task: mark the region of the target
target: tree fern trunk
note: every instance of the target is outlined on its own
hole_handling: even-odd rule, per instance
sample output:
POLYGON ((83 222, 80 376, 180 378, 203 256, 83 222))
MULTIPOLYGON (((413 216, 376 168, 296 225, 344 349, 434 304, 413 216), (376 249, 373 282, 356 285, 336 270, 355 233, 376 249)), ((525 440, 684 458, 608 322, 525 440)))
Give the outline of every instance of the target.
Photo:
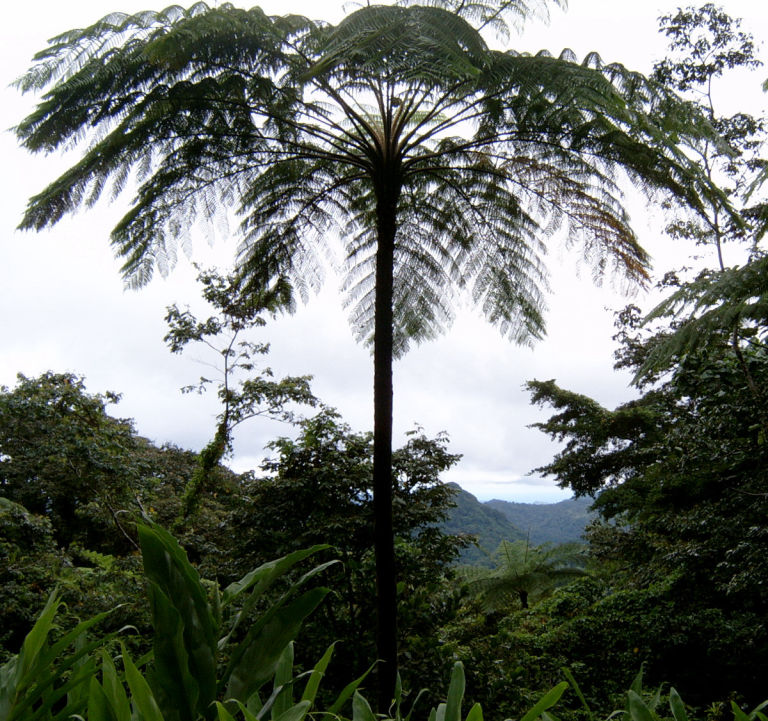
POLYGON ((392 377, 393 349, 393 274, 396 213, 396 194, 386 193, 379 197, 378 207, 378 245, 376 257, 376 282, 374 356, 374 445, 373 476, 374 540, 376 567, 377 609, 377 633, 376 638, 377 654, 380 661, 377 672, 378 683, 377 694, 378 712, 386 712, 393 697, 397 668, 397 604, 392 509, 393 490, 392 465, 393 386, 392 377))

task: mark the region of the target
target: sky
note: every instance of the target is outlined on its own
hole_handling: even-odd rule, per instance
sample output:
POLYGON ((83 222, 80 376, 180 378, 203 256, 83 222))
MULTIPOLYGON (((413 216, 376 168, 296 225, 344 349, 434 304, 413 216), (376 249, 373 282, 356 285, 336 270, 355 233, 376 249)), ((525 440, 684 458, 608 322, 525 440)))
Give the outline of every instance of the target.
MULTIPOLYGON (((199 450, 212 436, 218 409, 214 396, 182 395, 179 389, 208 373, 213 358, 199 349, 172 356, 163 343, 165 308, 174 303, 205 314, 191 261, 182 257, 174 270, 138 291, 125 290, 109 246, 109 231, 128 207, 128 196, 63 219, 54 229, 38 233, 16 231, 27 200, 75 161, 76 155, 31 156, 19 148, 11 131, 0 136, 0 385, 13 387, 17 372, 32 377, 49 370, 84 375, 89 392, 119 391, 123 399, 110 413, 134 420, 138 432, 154 441, 199 450)), ((533 409, 523 386, 528 379, 555 379, 562 387, 591 396, 610 409, 634 396, 627 374, 613 371, 613 312, 632 302, 649 309, 657 296, 639 290, 629 296, 607 279, 601 288, 593 286, 590 267, 580 264, 578 255, 553 244, 548 254, 551 287, 546 339, 529 349, 507 342, 468 305, 443 337, 412 349, 395 367, 395 446, 404 443, 405 433, 417 424, 429 435, 448 432, 451 450, 463 458, 446 476, 483 500, 494 498, 525 502, 554 502, 571 494, 531 471, 549 462, 558 447, 529 424, 549 416, 547 409, 533 409)), ((253 340, 272 344, 266 362, 278 376, 312 374, 314 392, 327 404, 335 407, 356 431, 372 427, 372 360, 368 350, 355 343, 337 291, 338 280, 330 277, 322 291, 292 316, 279 318, 253 333, 253 340)), ((579 58, 596 49, 606 61, 616 61, 646 73, 665 53, 665 40, 657 31, 657 16, 674 11, 680 3, 663 0, 571 0, 567 13, 552 7, 550 23, 532 22, 508 44, 522 51, 573 49, 579 58)), ((47 39, 66 29, 88 25, 109 12, 160 8, 169 3, 152 0, 31 0, 6 7, 0 35, 0 128, 9 129, 34 108, 34 96, 22 96, 8 84, 25 71, 34 52, 44 47, 47 39)), ((688 262, 692 250, 665 237, 661 213, 630 194, 627 200, 636 231, 653 258, 655 277, 688 262)), ((258 420, 238 428, 231 465, 237 471, 258 469, 268 440, 293 433, 290 426, 258 420)), ((757 115, 768 111, 768 97, 759 90, 768 68, 735 76, 716 90, 724 112, 741 109, 757 115)), ((763 0, 726 0, 722 6, 760 40, 768 43, 768 3, 763 0)), ((267 13, 296 12, 334 22, 343 17, 345 4, 332 0, 262 2, 267 13)), ((193 260, 206 267, 231 268, 235 242, 221 237, 212 247, 201 240, 195 244, 193 260)), ((760 56, 768 60, 764 44, 760 56)))

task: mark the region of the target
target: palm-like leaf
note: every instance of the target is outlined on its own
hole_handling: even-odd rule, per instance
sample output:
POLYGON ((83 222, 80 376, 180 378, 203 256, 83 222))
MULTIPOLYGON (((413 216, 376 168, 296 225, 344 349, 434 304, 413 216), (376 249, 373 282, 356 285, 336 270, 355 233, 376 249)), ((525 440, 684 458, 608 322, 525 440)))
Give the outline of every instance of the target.
POLYGON ((718 338, 741 344, 746 339, 751 343, 764 344, 768 325, 768 292, 765 281, 768 270, 768 257, 760 256, 741 266, 718 271, 703 272, 695 281, 683 285, 649 313, 646 318, 646 323, 664 317, 675 319, 675 329, 657 344, 637 371, 635 377, 636 382, 668 369, 673 359, 693 352, 718 338))
MULTIPOLYGON (((644 279, 646 258, 629 226, 612 168, 623 166, 642 187, 664 187, 693 204, 701 191, 716 195, 669 137, 693 129, 680 104, 657 120, 673 98, 652 83, 617 66, 602 67, 595 57, 580 65, 568 57, 492 52, 462 15, 479 14, 462 2, 460 15, 441 7, 373 6, 354 12, 333 29, 298 17, 269 18, 260 9, 208 8, 200 2, 187 11, 174 7, 160 12, 110 16, 88 28, 58 36, 18 84, 25 91, 57 81, 37 110, 16 128, 27 148, 48 151, 86 139, 91 142, 81 161, 31 201, 21 226, 42 229, 82 204, 94 202, 109 184, 120 193, 132 172, 142 181, 133 207, 112 233, 130 283, 146 283, 154 267, 169 268, 196 218, 212 218, 237 203, 243 216, 242 268, 258 285, 277 275, 292 276, 300 289, 319 286, 332 230, 341 235, 347 261, 344 267, 353 323, 360 338, 372 335, 377 203, 382 183, 397 189, 395 269, 396 349, 440 332, 454 317, 453 289, 465 287, 490 320, 519 342, 543 333, 541 289, 546 288, 542 240, 565 225, 571 242, 581 241, 599 274, 611 259, 633 279, 644 279)), ((530 10, 527 3, 507 3, 512 14, 530 10)))
POLYGON ((494 569, 467 568, 465 574, 466 585, 470 592, 478 597, 487 611, 507 611, 519 600, 525 609, 529 598, 540 597, 562 584, 584 575, 583 564, 583 547, 575 543, 563 544, 556 546, 530 546, 527 541, 520 540, 514 542, 502 541, 494 555, 496 565, 494 569))

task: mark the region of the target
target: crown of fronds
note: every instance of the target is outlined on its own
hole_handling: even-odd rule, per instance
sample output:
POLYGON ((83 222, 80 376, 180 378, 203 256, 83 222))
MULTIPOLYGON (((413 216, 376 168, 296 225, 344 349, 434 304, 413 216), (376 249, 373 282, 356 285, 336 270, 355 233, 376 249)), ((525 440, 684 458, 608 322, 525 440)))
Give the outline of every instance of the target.
POLYGON ((689 159, 678 141, 713 132, 695 110, 647 79, 592 55, 579 64, 571 54, 534 56, 489 50, 477 27, 502 25, 542 4, 527 0, 496 3, 450 1, 420 5, 363 7, 334 27, 297 16, 268 17, 258 8, 243 11, 228 4, 109 16, 87 28, 58 35, 17 84, 23 91, 48 89, 35 111, 15 128, 22 144, 33 152, 83 146, 81 159, 30 202, 20 227, 38 229, 53 225, 66 213, 137 184, 133 206, 111 233, 129 284, 140 285, 174 264, 178 246, 187 251, 196 222, 226 231, 231 208, 241 216, 241 273, 256 288, 284 277, 304 296, 322 283, 338 237, 343 275, 353 325, 360 338, 370 338, 373 325, 375 256, 382 199, 389 194, 396 208, 394 301, 397 351, 404 351, 410 341, 433 337, 450 323, 460 298, 468 296, 502 332, 521 343, 543 334, 546 241, 557 233, 583 248, 597 278, 614 266, 633 282, 645 280, 647 260, 630 226, 616 173, 619 169, 648 192, 660 189, 695 208, 703 197, 728 205, 689 159))

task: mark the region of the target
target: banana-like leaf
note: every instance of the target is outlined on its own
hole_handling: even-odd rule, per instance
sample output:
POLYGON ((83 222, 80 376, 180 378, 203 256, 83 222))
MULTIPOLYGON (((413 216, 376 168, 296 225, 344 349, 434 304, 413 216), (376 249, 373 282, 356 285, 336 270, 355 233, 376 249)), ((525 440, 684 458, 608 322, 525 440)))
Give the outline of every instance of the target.
POLYGON ((475 703, 470 710, 466 717, 466 721, 483 721, 483 715, 481 706, 479 703, 475 703))
POLYGON ((328 714, 333 715, 338 715, 341 709, 350 697, 358 691, 358 689, 367 676, 371 673, 376 664, 375 661, 362 675, 348 684, 342 690, 337 698, 328 710, 328 714))
POLYGON ((125 648, 121 645, 121 652, 126 678, 131 694, 134 714, 142 721, 166 721, 149 684, 133 663, 125 648))
POLYGON ((184 551, 169 533, 157 526, 139 525, 138 532, 145 572, 149 582, 149 592, 154 631, 155 664, 152 676, 152 687, 168 721, 193 719, 200 715, 210 719, 215 715, 216 681, 216 657, 219 628, 197 571, 191 566, 184 551))
POLYGON ((119 716, 117 710, 110 701, 104 689, 95 676, 90 680, 87 706, 89 719, 97 719, 100 721, 130 721, 130 713, 126 716, 119 716))
POLYGON ((39 661, 46 645, 48 634, 53 625, 53 620, 60 606, 57 591, 53 591, 49 597, 40 615, 25 639, 19 654, 13 657, 0 668, 0 718, 9 719, 18 714, 18 706, 27 697, 30 705, 39 699, 39 692, 30 699, 28 695, 37 678, 38 672, 46 667, 39 661))
POLYGON ((637 692, 631 689, 628 693, 628 703, 630 718, 634 721, 657 721, 657 717, 637 692))
POLYGON ((553 706, 558 702, 562 695, 569 686, 568 682, 561 682, 544 695, 519 721, 534 721, 539 718, 542 714, 553 706))
POLYGON ((642 664, 638 674, 634 678, 632 683, 630 687, 630 690, 638 695, 642 695, 644 668, 642 664))
POLYGON ((288 708, 279 716, 274 721, 303 721, 309 711, 311 705, 309 701, 300 701, 300 702, 288 708))
POLYGON ((288 711, 293 705, 293 696, 292 692, 293 686, 293 673, 294 651, 293 643, 291 640, 285 647, 275 667, 275 671, 273 684, 275 688, 282 688, 271 708, 271 719, 274 721, 288 711))
POLYGON ((329 590, 316 587, 288 604, 270 609, 249 631, 245 638, 234 651, 228 667, 222 680, 226 685, 226 697, 246 702, 249 697, 273 675, 275 668, 286 645, 295 638, 304 620, 318 606, 329 590))
POLYGON ((312 704, 314 704, 321 680, 324 675, 332 657, 336 643, 330 645, 322 657, 314 667, 306 684, 301 699, 303 701, 308 701, 312 704))
MULTIPOLYGON (((106 652, 101 651, 102 690, 106 697, 117 721, 131 721, 131 716, 130 703, 121 680, 118 674, 114 663, 112 659, 106 652)), ((99 716, 89 716, 89 718, 99 719, 99 716)))
POLYGON ((465 690, 465 676, 462 662, 456 662, 453 667, 451 675, 445 708, 445 721, 461 721, 461 706, 465 690))
POLYGON ((153 640, 154 664, 149 676, 149 680, 161 708, 169 721, 181 721, 185 719, 196 719, 203 710, 200 706, 200 685, 195 675, 185 639, 185 625, 180 614, 170 599, 155 586, 151 585, 148 590, 153 623, 155 631, 153 640))
POLYGON ((377 721, 376 715, 374 714, 368 701, 357 691, 355 691, 353 696, 352 707, 353 712, 352 721, 377 721))
MULTIPOLYGON (((235 721, 235 717, 231 714, 229 712, 224 705, 217 701, 215 705, 217 712, 217 717, 218 721, 235 721)), ((245 721, 252 721, 252 715, 247 715, 247 709, 243 711, 245 721)))
POLYGON ((37 621, 26 638, 19 654, 0 667, 0 717, 5 721, 15 721, 22 718, 27 721, 46 717, 54 706, 63 706, 59 713, 65 717, 86 710, 87 694, 76 692, 82 683, 87 687, 90 678, 95 672, 95 661, 90 657, 94 650, 121 631, 114 632, 92 641, 86 641, 86 634, 112 612, 104 612, 82 622, 51 645, 47 645, 47 637, 53 625, 53 620, 60 604, 55 590, 49 598, 37 621), (63 696, 68 696, 71 703, 59 704, 63 696), (67 651, 71 646, 75 647, 73 651, 67 651))
MULTIPOLYGON (((326 545, 317 545, 308 549, 294 552, 274 561, 266 563, 248 574, 240 581, 230 585, 224 592, 221 605, 226 605, 249 588, 255 586, 250 596, 236 616, 234 621, 227 635, 219 641, 219 649, 223 648, 229 641, 232 635, 243 619, 247 618, 265 591, 279 578, 300 562, 312 554, 330 547, 326 545)), ((279 606, 291 595, 297 591, 301 586, 312 578, 338 562, 333 560, 315 567, 306 573, 295 583, 291 587, 287 594, 272 607, 279 606)))
POLYGON ((669 695, 669 704, 675 721, 688 721, 688 717, 685 708, 684 704, 679 694, 675 688, 671 688, 669 695))

